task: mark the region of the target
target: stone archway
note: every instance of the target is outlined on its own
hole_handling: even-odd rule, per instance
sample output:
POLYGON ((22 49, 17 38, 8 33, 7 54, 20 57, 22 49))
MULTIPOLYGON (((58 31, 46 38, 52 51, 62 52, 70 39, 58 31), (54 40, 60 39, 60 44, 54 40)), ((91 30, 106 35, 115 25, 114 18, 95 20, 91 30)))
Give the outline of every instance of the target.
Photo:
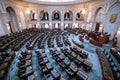
POLYGON ((52 12, 52 20, 56 20, 60 21, 61 19, 61 15, 60 11, 56 10, 52 12))
POLYGON ((8 33, 9 31, 10 33, 13 32, 18 31, 19 30, 18 25, 17 16, 13 8, 11 7, 7 7, 6 10, 7 24, 8 33))
POLYGON ((104 8, 100 7, 96 9, 98 10, 95 11, 95 14, 93 22, 94 23, 93 26, 95 31, 99 31, 100 24, 102 23, 102 13, 103 9, 104 8))
MULTIPOLYGON (((112 35, 110 37, 111 41, 114 37, 117 37, 115 36, 120 24, 119 25, 120 21, 120 3, 117 3, 112 5, 109 7, 107 14, 106 12, 106 17, 105 28, 105 32, 107 32, 112 35)), ((120 39, 120 38, 118 39, 119 41, 120 39)))
POLYGON ((40 13, 40 19, 43 20, 48 21, 49 19, 49 15, 47 11, 42 10, 40 13))

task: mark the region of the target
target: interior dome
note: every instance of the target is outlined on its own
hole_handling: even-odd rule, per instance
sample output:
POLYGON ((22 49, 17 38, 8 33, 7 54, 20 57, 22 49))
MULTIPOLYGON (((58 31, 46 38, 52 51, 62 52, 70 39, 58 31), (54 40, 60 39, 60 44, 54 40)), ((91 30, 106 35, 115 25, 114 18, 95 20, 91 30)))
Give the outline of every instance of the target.
POLYGON ((25 1, 34 3, 43 4, 56 5, 60 5, 73 4, 81 3, 86 2, 91 0, 22 0, 25 1))

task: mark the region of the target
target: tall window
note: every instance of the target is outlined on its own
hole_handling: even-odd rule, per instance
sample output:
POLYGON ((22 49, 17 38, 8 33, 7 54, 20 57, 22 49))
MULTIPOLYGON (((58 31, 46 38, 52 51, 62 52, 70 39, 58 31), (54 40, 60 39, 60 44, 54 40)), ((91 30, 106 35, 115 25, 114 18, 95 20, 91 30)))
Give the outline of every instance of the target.
POLYGON ((69 13, 65 13, 64 17, 65 19, 70 18, 70 14, 69 13))
POLYGON ((55 13, 54 16, 54 20, 59 20, 60 18, 58 13, 55 13))
POLYGON ((31 11, 31 20, 37 20, 37 14, 35 12, 31 11))
POLYGON ((43 15, 42 21, 43 20, 49 20, 49 17, 47 12, 46 11, 43 15))

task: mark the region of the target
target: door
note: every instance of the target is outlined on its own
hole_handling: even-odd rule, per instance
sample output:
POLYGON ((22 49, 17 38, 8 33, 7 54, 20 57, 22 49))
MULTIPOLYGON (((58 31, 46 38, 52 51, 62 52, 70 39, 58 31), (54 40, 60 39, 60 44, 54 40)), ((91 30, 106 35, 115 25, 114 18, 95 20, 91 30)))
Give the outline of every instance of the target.
POLYGON ((96 23, 96 26, 95 31, 99 31, 100 25, 100 23, 96 23))

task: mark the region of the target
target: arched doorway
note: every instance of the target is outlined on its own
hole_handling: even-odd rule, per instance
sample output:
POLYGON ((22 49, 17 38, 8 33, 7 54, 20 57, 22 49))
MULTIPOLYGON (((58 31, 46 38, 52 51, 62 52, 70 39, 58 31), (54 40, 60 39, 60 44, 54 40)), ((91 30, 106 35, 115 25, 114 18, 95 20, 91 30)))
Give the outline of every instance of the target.
POLYGON ((103 9, 104 8, 100 7, 96 10, 94 20, 94 30, 96 31, 100 31, 101 26, 103 22, 102 19, 103 15, 102 17, 103 9))
POLYGON ((73 15, 72 11, 68 11, 64 14, 64 18, 65 22, 66 20, 70 21, 73 20, 73 15))
POLYGON ((7 26, 8 32, 13 33, 11 32, 18 31, 19 30, 18 25, 17 17, 15 12, 13 8, 11 7, 7 7, 6 10, 7 24, 7 26))
POLYGON ((81 11, 77 13, 76 16, 76 20, 79 21, 84 21, 84 13, 83 15, 82 11, 81 11))
POLYGON ((48 12, 47 12, 43 10, 40 12, 40 19, 43 21, 48 21, 49 20, 49 16, 48 12))
POLYGON ((53 11, 52 16, 52 20, 55 21, 60 21, 61 19, 61 15, 59 11, 58 10, 54 10, 56 11, 53 11))
POLYGON ((96 23, 95 31, 99 31, 100 25, 100 23, 96 23))

